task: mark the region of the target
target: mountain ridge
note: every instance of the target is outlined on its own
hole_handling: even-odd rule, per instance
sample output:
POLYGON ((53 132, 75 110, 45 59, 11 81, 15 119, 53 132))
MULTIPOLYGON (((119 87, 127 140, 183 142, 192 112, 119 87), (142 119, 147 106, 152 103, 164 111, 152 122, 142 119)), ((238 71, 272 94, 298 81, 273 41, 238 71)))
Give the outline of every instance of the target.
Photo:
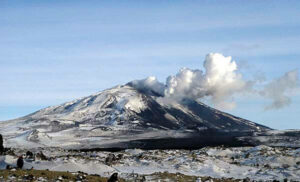
POLYGON ((131 83, 124 85, 120 85, 97 93, 90 96, 84 97, 56 106, 51 106, 20 118, 0 123, 0 132, 7 138, 5 142, 8 146, 15 147, 47 147, 80 148, 160 148, 195 148, 207 145, 230 145, 234 146, 245 145, 254 145, 256 141, 250 142, 239 140, 240 137, 254 136, 258 133, 267 133, 273 129, 238 117, 237 117, 210 107, 198 101, 187 99, 166 104, 162 100, 162 96, 154 92, 146 92, 134 87, 131 83))

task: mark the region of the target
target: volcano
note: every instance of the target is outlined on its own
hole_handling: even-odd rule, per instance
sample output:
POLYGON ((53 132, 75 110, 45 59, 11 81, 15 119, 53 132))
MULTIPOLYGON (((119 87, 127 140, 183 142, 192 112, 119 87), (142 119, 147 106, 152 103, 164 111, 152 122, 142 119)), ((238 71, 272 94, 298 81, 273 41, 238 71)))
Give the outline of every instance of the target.
POLYGON ((5 137, 5 145, 9 147, 26 148, 51 147, 60 147, 70 149, 79 149, 90 150, 94 149, 103 150, 118 150, 130 148, 155 149, 194 149, 206 146, 215 146, 219 145, 234 146, 240 146, 255 145, 263 143, 270 145, 278 145, 283 143, 287 140, 292 141, 294 145, 299 145, 299 131, 285 131, 279 132, 268 127, 231 115, 212 108, 196 100, 187 99, 183 99, 179 101, 165 102, 164 97, 153 91, 137 88, 131 83, 128 84, 114 87, 95 94, 56 106, 49 107, 20 118, 0 123, 0 133, 5 137), (288 138, 286 133, 289 133, 288 138))

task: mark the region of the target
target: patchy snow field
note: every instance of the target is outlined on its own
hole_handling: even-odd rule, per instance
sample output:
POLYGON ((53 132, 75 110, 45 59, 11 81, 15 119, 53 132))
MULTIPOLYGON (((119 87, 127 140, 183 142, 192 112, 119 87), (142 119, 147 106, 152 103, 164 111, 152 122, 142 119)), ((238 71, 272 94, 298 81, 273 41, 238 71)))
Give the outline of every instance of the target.
MULTIPOLYGON (((300 149, 282 148, 278 148, 263 146, 255 147, 224 148, 220 147, 208 147, 197 150, 151 150, 129 149, 124 151, 116 152, 90 151, 92 152, 70 151, 57 148, 42 148, 32 151, 36 156, 32 158, 26 158, 24 168, 29 169, 33 167, 35 169, 47 169, 55 171, 66 171, 75 172, 80 171, 91 174, 98 174, 102 176, 108 176, 114 172, 118 172, 120 176, 126 179, 134 174, 147 175, 158 172, 179 173, 191 176, 210 176, 216 178, 227 178, 242 179, 249 178, 252 180, 282 180, 286 179, 293 180, 300 180, 300 149), (42 160, 39 154, 41 152, 48 158, 42 160)), ((3 169, 8 165, 15 166, 17 157, 27 152, 25 150, 13 149, 10 155, 0 156, 0 168, 3 169)))

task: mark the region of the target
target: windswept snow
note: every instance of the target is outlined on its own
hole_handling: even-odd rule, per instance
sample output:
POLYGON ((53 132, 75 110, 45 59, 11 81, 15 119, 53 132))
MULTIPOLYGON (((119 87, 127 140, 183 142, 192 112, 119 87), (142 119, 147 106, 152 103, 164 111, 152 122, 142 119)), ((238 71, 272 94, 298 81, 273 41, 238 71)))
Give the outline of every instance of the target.
POLYGON ((143 102, 141 97, 129 97, 127 100, 126 105, 125 103, 125 108, 128 109, 129 109, 136 112, 140 112, 146 108, 145 104, 143 102))

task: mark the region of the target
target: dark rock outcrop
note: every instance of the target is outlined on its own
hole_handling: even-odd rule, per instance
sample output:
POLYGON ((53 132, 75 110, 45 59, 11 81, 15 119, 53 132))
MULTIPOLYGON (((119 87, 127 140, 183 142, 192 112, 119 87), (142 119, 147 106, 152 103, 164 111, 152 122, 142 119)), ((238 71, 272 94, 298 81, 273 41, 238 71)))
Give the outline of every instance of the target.
POLYGON ((17 167, 20 169, 22 169, 24 164, 24 161, 22 156, 20 156, 17 161, 17 167))
POLYGON ((2 154, 4 152, 3 139, 2 135, 0 133, 0 154, 2 154))
POLYGON ((110 178, 109 178, 107 182, 117 182, 118 180, 118 173, 113 173, 110 178))

